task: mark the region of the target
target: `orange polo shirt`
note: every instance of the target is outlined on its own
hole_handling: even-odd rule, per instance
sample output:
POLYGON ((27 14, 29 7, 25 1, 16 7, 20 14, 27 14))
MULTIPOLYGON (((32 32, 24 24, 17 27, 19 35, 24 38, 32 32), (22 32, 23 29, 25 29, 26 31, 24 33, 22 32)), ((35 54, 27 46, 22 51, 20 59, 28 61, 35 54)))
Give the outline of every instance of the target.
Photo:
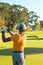
POLYGON ((11 36, 11 40, 13 41, 13 51, 24 51, 24 49, 26 38, 25 34, 16 34, 11 36))

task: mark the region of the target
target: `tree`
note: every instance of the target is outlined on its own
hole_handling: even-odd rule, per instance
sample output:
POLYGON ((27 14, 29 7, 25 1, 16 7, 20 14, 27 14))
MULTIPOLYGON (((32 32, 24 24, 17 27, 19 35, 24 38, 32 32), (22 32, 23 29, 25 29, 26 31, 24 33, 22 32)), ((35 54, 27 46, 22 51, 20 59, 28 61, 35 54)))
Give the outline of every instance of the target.
POLYGON ((35 13, 37 12, 31 11, 29 13, 29 19, 35 22, 37 19, 38 21, 39 16, 35 13))
POLYGON ((11 22, 13 26, 17 23, 25 22, 24 23, 27 21, 28 17, 27 14, 28 16, 28 9, 19 5, 14 5, 8 10, 10 10, 9 13, 11 17, 9 18, 11 19, 10 24, 11 22))
POLYGON ((32 30, 34 30, 36 25, 37 22, 38 24, 38 21, 37 21, 39 17, 36 13, 37 12, 31 11, 29 13, 29 20, 28 20, 30 27, 31 25, 32 30))
POLYGON ((0 13, 2 17, 3 17, 6 22, 5 21, 6 25, 7 26, 12 29, 15 25, 17 23, 19 23, 24 22, 24 23, 28 21, 28 9, 20 5, 14 5, 16 4, 11 5, 7 3, 0 3, 0 13))

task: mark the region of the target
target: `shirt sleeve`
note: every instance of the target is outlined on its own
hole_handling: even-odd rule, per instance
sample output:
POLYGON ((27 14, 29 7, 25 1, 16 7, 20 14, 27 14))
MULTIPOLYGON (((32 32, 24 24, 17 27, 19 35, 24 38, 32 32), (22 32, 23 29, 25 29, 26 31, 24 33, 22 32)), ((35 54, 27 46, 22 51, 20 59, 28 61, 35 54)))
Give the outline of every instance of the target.
POLYGON ((11 41, 14 41, 14 35, 13 35, 10 37, 11 41))

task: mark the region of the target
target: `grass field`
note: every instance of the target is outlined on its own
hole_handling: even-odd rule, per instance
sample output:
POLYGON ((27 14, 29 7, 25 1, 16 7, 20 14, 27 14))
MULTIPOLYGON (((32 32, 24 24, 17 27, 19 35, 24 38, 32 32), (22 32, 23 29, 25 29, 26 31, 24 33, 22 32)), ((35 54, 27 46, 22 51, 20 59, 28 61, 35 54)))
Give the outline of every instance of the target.
MULTIPOLYGON (((25 46, 25 54, 26 58, 25 61, 25 65, 43 65, 43 40, 27 40, 25 46)), ((2 42, 1 33, 0 34, 0 65, 12 65, 12 51, 13 43, 12 42, 8 42, 4 43, 2 42)), ((26 35, 37 35, 39 38, 43 38, 43 31, 35 31, 37 32, 33 31, 35 32, 31 31, 33 32, 26 32, 26 35)), ((8 36, 10 35, 6 33, 7 38, 8 36)))

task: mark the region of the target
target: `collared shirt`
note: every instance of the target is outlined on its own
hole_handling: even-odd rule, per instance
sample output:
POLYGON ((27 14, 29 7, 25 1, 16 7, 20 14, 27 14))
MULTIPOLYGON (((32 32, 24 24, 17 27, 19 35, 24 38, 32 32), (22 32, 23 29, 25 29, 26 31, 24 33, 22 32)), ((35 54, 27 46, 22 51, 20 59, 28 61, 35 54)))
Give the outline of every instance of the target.
POLYGON ((15 34, 11 36, 11 40, 13 41, 13 51, 24 51, 24 49, 26 38, 25 34, 15 34))

